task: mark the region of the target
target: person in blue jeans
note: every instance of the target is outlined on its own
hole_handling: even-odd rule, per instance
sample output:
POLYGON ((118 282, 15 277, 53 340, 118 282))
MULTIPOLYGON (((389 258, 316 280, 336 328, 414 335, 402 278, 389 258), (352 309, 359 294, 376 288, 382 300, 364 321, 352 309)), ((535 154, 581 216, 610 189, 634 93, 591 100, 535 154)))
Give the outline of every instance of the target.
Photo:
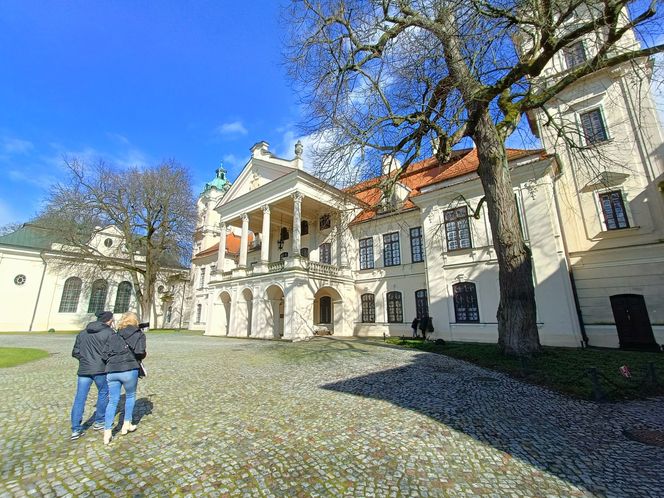
POLYGON ((108 389, 105 370, 106 366, 102 357, 102 353, 106 343, 112 335, 113 313, 106 311, 98 314, 98 320, 90 323, 77 335, 71 355, 79 361, 78 376, 76 393, 71 412, 71 425, 72 429, 71 440, 77 440, 83 434, 82 422, 85 406, 91 385, 95 383, 98 393, 93 430, 102 430, 108 399, 108 389))
POLYGON ((146 357, 146 339, 145 335, 138 326, 139 322, 136 313, 128 312, 123 314, 117 325, 118 332, 113 334, 107 343, 102 355, 106 363, 106 371, 110 397, 105 413, 104 436, 104 444, 109 444, 112 438, 112 427, 123 386, 125 391, 125 398, 124 419, 121 431, 123 435, 136 430, 136 426, 132 422, 139 371, 139 362, 146 357))

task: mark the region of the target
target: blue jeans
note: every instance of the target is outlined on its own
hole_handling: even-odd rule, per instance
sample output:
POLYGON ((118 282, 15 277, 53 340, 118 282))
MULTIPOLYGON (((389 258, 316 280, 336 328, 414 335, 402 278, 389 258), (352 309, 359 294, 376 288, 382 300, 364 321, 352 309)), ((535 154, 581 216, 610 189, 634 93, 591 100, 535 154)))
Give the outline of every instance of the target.
POLYGON ((106 374, 99 374, 94 376, 78 376, 77 387, 74 403, 71 412, 71 420, 72 432, 80 432, 82 429, 82 420, 89 391, 93 381, 98 390, 98 393, 95 416, 95 423, 103 423, 109 396, 106 374))
POLYGON ((120 399, 122 386, 125 390, 125 400, 124 421, 128 422, 132 421, 138 377, 138 369, 128 371, 108 373, 107 378, 110 397, 105 413, 105 430, 111 430, 115 416, 116 409, 120 399))

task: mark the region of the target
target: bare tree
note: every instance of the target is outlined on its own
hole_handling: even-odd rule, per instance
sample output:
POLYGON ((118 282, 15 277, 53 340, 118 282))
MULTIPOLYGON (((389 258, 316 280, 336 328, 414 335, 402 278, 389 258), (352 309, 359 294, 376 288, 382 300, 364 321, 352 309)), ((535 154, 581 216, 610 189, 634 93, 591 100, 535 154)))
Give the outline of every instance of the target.
MULTIPOLYGON (((69 171, 69 178, 53 187, 45 208, 36 223, 57 231, 64 249, 81 256, 80 261, 89 266, 91 262, 104 272, 120 269, 126 270, 131 276, 137 299, 143 314, 149 316, 153 309, 156 284, 162 271, 181 266, 191 254, 191 244, 196 218, 195 202, 188 172, 175 161, 166 161, 154 167, 143 169, 136 168, 122 169, 113 168, 102 161, 92 165, 85 164, 78 160, 65 161, 69 171), (120 232, 121 243, 116 251, 109 251, 92 242, 96 235, 107 233, 109 229, 120 232)), ((74 264, 71 257, 65 264, 74 264)))
POLYGON ((358 171, 361 164, 380 164, 379 154, 401 154, 404 169, 415 160, 433 153, 442 163, 449 158, 453 146, 470 137, 476 146, 480 164, 478 172, 483 187, 499 268, 500 302, 497 313, 500 348, 507 354, 530 354, 539 350, 531 256, 520 230, 504 143, 526 112, 543 107, 550 98, 589 73, 664 51, 663 44, 644 48, 620 42, 624 35, 634 29, 655 25, 653 32, 662 33, 655 1, 626 16, 627 0, 521 0, 293 0, 289 15, 291 31, 288 59, 291 74, 300 87, 309 117, 304 129, 321 137, 318 158, 324 171, 332 175, 344 165, 358 171), (589 58, 557 77, 543 77, 542 72, 555 56, 580 38, 593 35, 594 51, 589 58))

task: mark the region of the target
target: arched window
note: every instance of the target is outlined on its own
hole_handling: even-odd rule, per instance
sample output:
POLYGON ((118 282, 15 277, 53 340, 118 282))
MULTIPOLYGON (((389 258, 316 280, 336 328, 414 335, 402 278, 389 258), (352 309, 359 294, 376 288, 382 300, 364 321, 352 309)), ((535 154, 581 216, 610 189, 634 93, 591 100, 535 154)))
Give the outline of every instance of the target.
POLYGON ((420 319, 429 315, 427 295, 427 289, 420 289, 415 292, 416 310, 416 315, 418 319, 420 319))
POLYGON ((403 316, 402 297, 401 293, 397 291, 387 292, 387 317, 389 323, 403 323, 403 316))
POLYGON ((62 294, 59 308, 59 312, 64 313, 76 313, 78 304, 81 291, 82 283, 81 279, 77 277, 70 277, 65 281, 62 294))
POLYGON ((455 313, 456 322, 463 323, 468 323, 479 322, 479 311, 475 284, 470 282, 464 282, 453 285, 453 290, 455 313))
POLYGON ((375 323, 375 298, 373 294, 368 293, 361 296, 361 300, 362 312, 361 319, 363 323, 375 323))
POLYGON ((114 313, 123 313, 128 312, 132 289, 132 284, 128 281, 124 281, 119 284, 117 291, 114 309, 114 313))
POLYGON ((332 310, 331 297, 327 296, 320 297, 320 323, 332 323, 331 314, 332 316, 332 310))
POLYGON ((97 314, 100 312, 104 311, 104 308, 106 300, 108 285, 106 281, 102 279, 99 279, 94 282, 92 286, 88 309, 88 313, 92 313, 97 314))

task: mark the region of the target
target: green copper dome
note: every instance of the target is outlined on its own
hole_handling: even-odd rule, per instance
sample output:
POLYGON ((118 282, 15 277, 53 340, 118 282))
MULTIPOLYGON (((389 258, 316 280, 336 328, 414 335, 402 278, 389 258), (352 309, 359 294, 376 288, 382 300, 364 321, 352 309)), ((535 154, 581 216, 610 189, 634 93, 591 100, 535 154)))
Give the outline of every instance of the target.
POLYGON ((212 189, 216 189, 222 192, 225 192, 230 189, 231 185, 226 176, 227 171, 221 163, 220 166, 216 171, 216 176, 213 180, 206 183, 204 188, 204 192, 207 192, 212 189))

